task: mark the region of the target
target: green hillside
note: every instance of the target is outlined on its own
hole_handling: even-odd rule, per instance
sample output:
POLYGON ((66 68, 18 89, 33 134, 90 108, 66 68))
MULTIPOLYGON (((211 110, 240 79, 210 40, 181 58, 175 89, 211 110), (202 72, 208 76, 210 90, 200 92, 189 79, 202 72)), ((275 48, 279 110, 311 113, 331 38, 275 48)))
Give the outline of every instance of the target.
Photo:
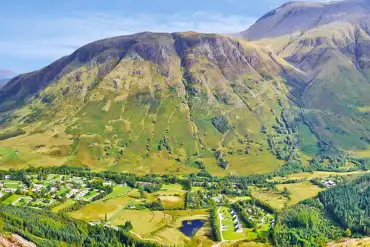
MULTIPOLYGON (((2 131, 6 135, 0 143, 4 154, 0 158, 0 162, 20 167, 30 165, 45 166, 63 164, 87 166, 96 170, 106 170, 132 172, 140 174, 151 173, 192 173, 204 168, 217 175, 264 173, 275 171, 287 160, 299 158, 298 142, 300 115, 299 107, 290 100, 290 84, 305 76, 283 60, 268 53, 259 47, 246 42, 215 34, 181 33, 167 34, 143 33, 135 35, 119 37, 95 42, 78 50, 73 54, 37 72, 17 77, 0 91, 0 95, 5 95, 0 100, 2 131), (11 92, 17 88, 29 87, 33 84, 32 90, 21 90, 16 96, 20 100, 14 101, 11 92)), ((313 133, 304 131, 312 146, 313 133)))

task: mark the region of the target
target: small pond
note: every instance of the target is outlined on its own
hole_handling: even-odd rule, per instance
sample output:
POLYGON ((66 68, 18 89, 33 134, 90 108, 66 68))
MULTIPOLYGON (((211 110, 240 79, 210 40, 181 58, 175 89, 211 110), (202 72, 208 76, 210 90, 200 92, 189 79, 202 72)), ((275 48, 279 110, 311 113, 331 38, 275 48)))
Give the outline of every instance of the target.
POLYGON ((189 237, 190 237, 194 236, 197 232, 205 223, 205 221, 203 220, 184 220, 186 221, 182 221, 182 225, 179 229, 182 233, 189 237))

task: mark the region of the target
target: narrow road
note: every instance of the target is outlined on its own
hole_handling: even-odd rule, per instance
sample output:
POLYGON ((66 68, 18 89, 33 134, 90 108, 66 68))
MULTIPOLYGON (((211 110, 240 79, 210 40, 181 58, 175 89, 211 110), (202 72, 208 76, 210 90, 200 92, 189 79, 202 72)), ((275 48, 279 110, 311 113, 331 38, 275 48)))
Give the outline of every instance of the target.
POLYGON ((156 242, 162 245, 162 246, 166 246, 167 245, 162 242, 156 239, 146 239, 142 237, 138 234, 132 231, 129 232, 134 235, 140 239, 145 241, 149 241, 156 242))
POLYGON ((220 230, 221 242, 225 241, 223 237, 222 230, 221 231, 222 225, 222 221, 221 217, 223 217, 221 213, 220 212, 221 207, 219 207, 218 212, 219 219, 220 223, 220 230))

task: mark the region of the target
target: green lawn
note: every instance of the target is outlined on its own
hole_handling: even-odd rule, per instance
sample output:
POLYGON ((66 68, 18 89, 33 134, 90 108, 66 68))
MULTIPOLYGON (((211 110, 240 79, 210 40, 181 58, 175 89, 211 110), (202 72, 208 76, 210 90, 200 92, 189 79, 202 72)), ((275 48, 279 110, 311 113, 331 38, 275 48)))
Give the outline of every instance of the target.
POLYGON ((160 190, 163 191, 167 191, 180 192, 184 192, 183 187, 182 189, 182 185, 178 184, 163 184, 160 190))
POLYGON ((128 186, 122 186, 118 185, 113 187, 113 192, 104 197, 103 200, 107 200, 117 197, 122 196, 128 193, 132 188, 128 186))
POLYGON ((99 194, 99 192, 93 191, 89 191, 89 193, 87 193, 84 197, 83 195, 83 199, 87 199, 86 200, 98 194, 99 194))
POLYGON ((12 195, 8 198, 1 203, 3 204, 10 205, 21 197, 23 196, 19 195, 14 194, 12 195))
POLYGON ((71 199, 68 199, 68 200, 61 204, 57 206, 52 209, 52 212, 56 213, 63 209, 68 207, 76 203, 77 202, 71 199))
POLYGON ((18 189, 20 187, 21 183, 20 181, 10 180, 5 180, 1 181, 3 182, 5 188, 18 189))

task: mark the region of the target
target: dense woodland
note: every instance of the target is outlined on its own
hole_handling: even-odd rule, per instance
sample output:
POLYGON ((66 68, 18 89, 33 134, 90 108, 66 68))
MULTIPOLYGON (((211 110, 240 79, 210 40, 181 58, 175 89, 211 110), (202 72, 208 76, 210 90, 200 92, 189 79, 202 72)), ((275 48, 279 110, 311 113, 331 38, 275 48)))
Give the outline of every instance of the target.
POLYGON ((340 239, 344 234, 342 229, 336 226, 329 220, 325 218, 322 210, 314 206, 305 204, 300 204, 286 209, 277 215, 277 222, 273 232, 273 238, 276 245, 280 247, 293 246, 305 246, 318 247, 325 246, 329 241, 340 239))
POLYGON ((311 199, 303 201, 298 205, 287 208, 278 213, 277 218, 277 223, 273 231, 273 238, 277 246, 325 246, 326 242, 337 240, 343 237, 355 237, 370 236, 370 175, 366 175, 354 180, 345 181, 334 187, 320 193, 317 199, 311 199))
POLYGON ((340 185, 324 192, 320 193, 319 197, 328 212, 344 229, 349 228, 353 234, 354 233, 368 235, 370 234, 370 176, 366 175, 354 181, 340 185))

